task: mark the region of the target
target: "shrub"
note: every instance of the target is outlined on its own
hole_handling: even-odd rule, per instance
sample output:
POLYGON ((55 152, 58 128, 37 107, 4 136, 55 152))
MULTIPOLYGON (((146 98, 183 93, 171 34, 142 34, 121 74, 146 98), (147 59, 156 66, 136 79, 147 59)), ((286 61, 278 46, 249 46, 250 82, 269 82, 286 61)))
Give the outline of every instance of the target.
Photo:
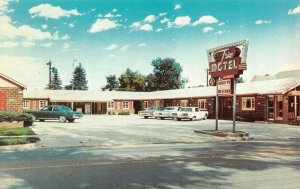
POLYGON ((22 113, 6 112, 0 112, 0 122, 11 122, 15 121, 19 122, 23 121, 24 122, 24 126, 31 126, 34 120, 34 119, 33 115, 26 113, 22 113))
POLYGON ((130 112, 126 111, 122 111, 124 112, 119 112, 118 115, 130 115, 130 112))
POLYGON ((112 112, 112 115, 116 115, 116 113, 114 112, 112 112))

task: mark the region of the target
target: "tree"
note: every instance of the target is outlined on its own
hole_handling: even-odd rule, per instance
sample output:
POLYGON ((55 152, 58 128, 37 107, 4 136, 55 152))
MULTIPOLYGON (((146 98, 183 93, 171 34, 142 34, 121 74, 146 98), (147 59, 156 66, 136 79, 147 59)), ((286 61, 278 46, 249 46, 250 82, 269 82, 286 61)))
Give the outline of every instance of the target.
POLYGON ((118 78, 120 87, 119 86, 119 90, 130 91, 144 91, 145 89, 145 76, 140 73, 137 71, 135 71, 135 72, 128 68, 127 68, 125 72, 118 78))
POLYGON ((110 91, 115 90, 117 90, 119 87, 119 83, 117 79, 116 75, 110 75, 106 76, 106 78, 107 84, 103 87, 102 88, 103 91, 107 89, 110 91))
POLYGON ((156 83, 156 78, 154 74, 150 74, 146 76, 145 81, 145 91, 155 91, 156 89, 156 85, 155 81, 156 83))
POLYGON ((245 81, 242 76, 236 79, 236 83, 245 83, 245 81))
POLYGON ((181 74, 183 70, 181 65, 175 61, 175 59, 170 58, 160 59, 162 58, 158 58, 154 60, 153 60, 151 64, 154 67, 153 71, 155 78, 155 89, 157 90, 161 90, 176 89, 183 88, 187 82, 187 79, 184 79, 181 74))
POLYGON ((75 68, 73 73, 73 77, 70 83, 72 84, 65 86, 65 88, 69 88, 71 85, 71 89, 74 90, 88 90, 88 84, 87 86, 88 81, 86 79, 86 72, 84 68, 83 68, 81 63, 78 63, 80 64, 76 67, 75 68))
POLYGON ((46 89, 53 90, 61 90, 62 88, 62 82, 57 69, 58 68, 52 67, 52 73, 53 75, 51 77, 51 86, 49 86, 49 83, 46 88, 46 89))

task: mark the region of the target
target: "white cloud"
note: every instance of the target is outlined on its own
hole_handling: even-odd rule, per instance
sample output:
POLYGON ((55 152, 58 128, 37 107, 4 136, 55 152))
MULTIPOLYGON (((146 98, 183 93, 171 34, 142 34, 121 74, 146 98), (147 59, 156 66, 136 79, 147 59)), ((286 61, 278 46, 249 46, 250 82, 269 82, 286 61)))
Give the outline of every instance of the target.
POLYGON ((163 12, 165 13, 159 13, 159 16, 163 16, 167 15, 167 12, 163 12))
POLYGON ((226 32, 224 31, 226 30, 221 30, 214 33, 216 35, 220 35, 226 32))
POLYGON ((23 43, 22 41, 22 46, 27 47, 31 47, 36 45, 37 44, 31 41, 24 41, 23 43))
POLYGON ((130 46, 131 45, 126 45, 122 47, 121 46, 121 51, 126 51, 130 46))
POLYGON ((9 2, 19 1, 17 0, 0 0, 0 15, 4 14, 5 13, 15 12, 14 11, 13 9, 8 9, 9 2))
POLYGON ((62 37, 61 38, 62 40, 66 40, 72 38, 67 34, 66 34, 62 37))
POLYGON ((155 21, 156 20, 156 16, 154 15, 148 15, 144 20, 145 23, 151 23, 155 21))
POLYGON ((70 23, 67 25, 71 28, 73 28, 75 26, 75 22, 71 23, 70 23))
POLYGON ((183 17, 178 17, 176 18, 174 23, 175 23, 176 26, 181 27, 185 26, 190 24, 191 18, 188 16, 181 16, 183 17))
POLYGON ((182 8, 180 4, 179 3, 175 5, 174 10, 177 10, 182 8))
POLYGON ((300 14, 300 6, 297 7, 293 9, 289 9, 288 14, 289 15, 296 14, 300 14))
POLYGON ((159 28, 155 31, 158 32, 163 31, 163 29, 161 28, 159 28))
POLYGON ((111 11, 116 12, 117 12, 119 11, 115 8, 111 11))
POLYGON ((48 48, 52 47, 53 43, 45 43, 40 46, 48 48))
POLYGON ((148 45, 145 43, 141 43, 136 46, 140 47, 144 47, 148 45))
POLYGON ((110 54, 109 57, 111 58, 115 58, 116 56, 114 54, 110 54))
POLYGON ((97 19, 97 20, 91 27, 88 31, 91 33, 94 33, 108 30, 116 28, 120 25, 115 21, 108 19, 97 19))
POLYGON ((6 41, 4 42, 0 42, 0 47, 2 48, 15 47, 19 45, 19 43, 17 42, 10 41, 6 41))
POLYGON ((122 15, 120 14, 116 14, 115 17, 122 17, 122 15))
POLYGON ((42 29, 45 29, 43 30, 48 29, 48 25, 47 24, 43 24, 42 27, 42 29))
POLYGON ((221 22, 217 25, 222 26, 226 24, 223 22, 221 22))
POLYGON ((69 45, 71 44, 65 43, 64 44, 61 50, 62 52, 66 52, 69 51, 71 46, 69 45))
POLYGON ((111 44, 111 45, 103 49, 109 50, 110 51, 115 49, 119 47, 118 46, 117 44, 111 44))
POLYGON ((141 23, 139 22, 135 22, 129 27, 137 28, 135 27, 140 27, 141 25, 141 23))
POLYGON ((203 33, 206 33, 215 29, 211 27, 206 27, 204 28, 203 29, 203 33))
POLYGON ((103 17, 108 18, 113 18, 115 16, 110 13, 107 14, 103 17))
POLYGON ((145 25, 140 26, 140 30, 148 31, 152 31, 153 29, 152 25, 148 24, 143 24, 145 25))
POLYGON ((169 22, 169 19, 167 18, 165 18, 161 20, 160 23, 164 23, 169 22))
POLYGON ((255 21, 255 24, 259 25, 262 24, 270 24, 272 22, 265 20, 259 20, 255 21))
POLYGON ((31 26, 27 25, 21 25, 20 27, 16 27, 12 24, 11 19, 7 16, 3 16, 0 16, 0 37, 6 38, 10 38, 23 37, 30 41, 35 40, 51 39, 52 37, 50 33, 48 32, 43 32, 39 29, 33 28, 31 26))
POLYGON ((54 19, 58 19, 61 17, 69 17, 72 15, 78 16, 83 15, 77 11, 77 9, 68 10, 64 10, 59 6, 53 6, 50 4, 40 4, 40 5, 33 7, 30 10, 29 8, 29 12, 32 16, 33 17, 42 17, 54 19))
POLYGON ((217 19, 214 17, 210 15, 205 15, 207 16, 203 16, 198 19, 198 20, 193 23, 193 27, 194 26, 202 24, 209 24, 218 23, 218 19, 217 19))

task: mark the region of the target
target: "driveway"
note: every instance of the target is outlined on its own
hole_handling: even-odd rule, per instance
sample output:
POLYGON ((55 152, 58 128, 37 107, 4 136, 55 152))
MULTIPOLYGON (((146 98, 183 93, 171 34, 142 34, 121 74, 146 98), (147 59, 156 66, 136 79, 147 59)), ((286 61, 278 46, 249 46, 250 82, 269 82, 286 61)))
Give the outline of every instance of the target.
MULTIPOLYGON (((124 116, 92 115, 87 115, 82 119, 78 120, 74 123, 60 123, 57 121, 35 122, 33 129, 39 136, 41 141, 35 144, 34 147, 45 147, 49 148, 56 147, 96 146, 101 146, 105 147, 141 145, 189 143, 216 142, 224 140, 233 140, 230 138, 222 138, 193 133, 195 129, 215 129, 215 120, 184 121, 149 119, 145 119, 136 115, 124 116)), ((251 137, 255 140, 283 140, 300 138, 300 127, 281 124, 249 123, 244 122, 237 122, 237 130, 249 132, 251 137)), ((231 130, 233 122, 222 120, 219 123, 219 130, 231 130)))

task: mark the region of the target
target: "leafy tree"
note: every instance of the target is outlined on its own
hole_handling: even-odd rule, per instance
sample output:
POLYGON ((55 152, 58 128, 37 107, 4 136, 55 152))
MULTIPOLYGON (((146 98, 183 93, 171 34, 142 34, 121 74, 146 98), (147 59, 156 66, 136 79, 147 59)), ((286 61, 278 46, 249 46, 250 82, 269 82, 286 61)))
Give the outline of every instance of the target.
POLYGON ((144 91, 145 89, 145 76, 140 73, 137 71, 135 71, 135 72, 128 68, 127 68, 125 72, 118 78, 119 82, 120 85, 119 90, 130 91, 144 91))
POLYGON ((145 91, 155 91, 156 89, 156 85, 155 81, 156 83, 156 78, 154 74, 150 74, 146 76, 145 81, 145 91))
POLYGON ((46 89, 53 90, 61 90, 62 88, 62 81, 59 75, 57 68, 53 67, 52 68, 51 83, 50 87, 49 84, 47 85, 46 89))
POLYGON ((160 59, 162 58, 158 58, 154 60, 153 60, 151 64, 154 67, 153 72, 155 76, 155 89, 157 90, 161 90, 176 89, 183 88, 187 82, 187 79, 182 78, 182 72, 183 70, 181 65, 175 61, 175 59, 170 58, 160 59))
POLYGON ((103 87, 102 88, 103 91, 107 89, 109 89, 109 91, 116 90, 119 88, 119 83, 117 79, 116 75, 108 75, 110 76, 106 76, 106 78, 107 84, 103 87))
POLYGON ((65 86, 65 88, 71 86, 72 88, 70 89, 77 90, 88 90, 88 84, 87 86, 88 81, 86 79, 86 72, 84 68, 83 68, 81 63, 78 63, 80 64, 76 67, 75 68, 73 73, 73 77, 70 83, 72 83, 68 86, 65 86))
POLYGON ((245 81, 242 76, 236 79, 236 83, 245 83, 245 81))

